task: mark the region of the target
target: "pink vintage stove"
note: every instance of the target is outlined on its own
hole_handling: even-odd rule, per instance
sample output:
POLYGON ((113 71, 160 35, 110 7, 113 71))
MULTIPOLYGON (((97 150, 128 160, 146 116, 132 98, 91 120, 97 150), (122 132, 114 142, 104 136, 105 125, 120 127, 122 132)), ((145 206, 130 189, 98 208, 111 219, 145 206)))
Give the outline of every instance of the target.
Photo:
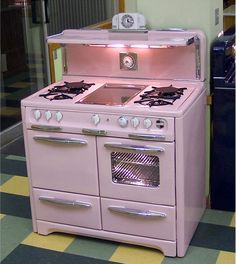
POLYGON ((22 111, 32 214, 34 232, 46 235, 52 232, 65 232, 157 248, 168 256, 184 256, 205 207, 204 184, 205 180, 205 108, 206 104, 205 85, 205 38, 202 32, 196 30, 176 31, 144 31, 74 30, 66 30, 61 34, 50 37, 47 42, 62 44, 64 71, 63 80, 46 87, 22 101, 22 111))

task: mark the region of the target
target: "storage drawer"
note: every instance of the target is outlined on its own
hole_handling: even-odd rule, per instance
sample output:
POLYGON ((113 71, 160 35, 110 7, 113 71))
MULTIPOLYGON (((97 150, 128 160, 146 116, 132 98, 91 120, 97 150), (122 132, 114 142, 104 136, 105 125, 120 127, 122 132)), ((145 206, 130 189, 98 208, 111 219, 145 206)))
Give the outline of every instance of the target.
POLYGON ((33 189, 34 203, 36 214, 36 220, 42 220, 65 224, 91 228, 97 229, 101 229, 101 219, 99 198, 90 196, 58 192, 38 189, 33 189))
POLYGON ((153 238, 163 239, 175 241, 176 238, 175 207, 160 206, 156 205, 126 201, 117 200, 101 198, 103 230, 118 232, 128 234, 143 236, 153 238))

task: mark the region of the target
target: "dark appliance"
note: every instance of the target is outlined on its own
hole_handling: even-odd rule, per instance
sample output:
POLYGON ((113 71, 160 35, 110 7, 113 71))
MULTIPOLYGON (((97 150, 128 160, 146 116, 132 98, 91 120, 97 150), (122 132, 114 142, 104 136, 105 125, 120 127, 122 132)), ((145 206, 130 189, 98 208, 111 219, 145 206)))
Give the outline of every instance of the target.
POLYGON ((226 32, 214 41, 211 52, 211 77, 212 99, 212 127, 211 150, 211 167, 210 184, 211 206, 214 209, 231 211, 235 211, 235 29, 233 33, 231 28, 230 33, 226 32))

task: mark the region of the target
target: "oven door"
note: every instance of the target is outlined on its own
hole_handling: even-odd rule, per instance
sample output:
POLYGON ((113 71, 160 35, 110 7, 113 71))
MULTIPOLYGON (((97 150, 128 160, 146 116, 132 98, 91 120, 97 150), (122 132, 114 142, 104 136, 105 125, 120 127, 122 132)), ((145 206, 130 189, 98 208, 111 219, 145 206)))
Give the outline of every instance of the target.
POLYGON ((123 199, 143 202, 156 203, 164 205, 175 205, 175 178, 174 143, 164 142, 152 142, 115 138, 104 138, 97 138, 98 150, 99 173, 100 191, 102 197, 123 199))
POLYGON ((56 133, 52 133, 37 131, 31 131, 27 131, 28 141, 28 154, 30 168, 28 168, 32 186, 35 187, 60 191, 94 195, 98 195, 98 180, 96 150, 95 137, 74 134, 56 133))

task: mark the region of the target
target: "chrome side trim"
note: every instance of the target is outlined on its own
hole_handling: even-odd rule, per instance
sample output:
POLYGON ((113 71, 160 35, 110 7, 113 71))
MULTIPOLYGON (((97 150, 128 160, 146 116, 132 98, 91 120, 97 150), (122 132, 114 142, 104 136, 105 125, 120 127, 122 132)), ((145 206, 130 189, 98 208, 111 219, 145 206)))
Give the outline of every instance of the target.
POLYGON ((97 136, 106 136, 107 134, 108 133, 104 130, 90 129, 83 128, 82 131, 83 134, 97 136))
POLYGON ((159 217, 164 218, 168 215, 164 214, 166 213, 160 212, 149 210, 144 210, 129 208, 127 208, 123 206, 109 206, 108 209, 113 212, 137 216, 140 217, 159 217))
POLYGON ((50 131, 48 132, 53 131, 60 131, 63 129, 60 127, 55 126, 39 125, 31 125, 31 129, 35 130, 46 131, 50 131))
POLYGON ((51 142, 56 143, 71 144, 86 145, 87 143, 87 141, 85 140, 69 138, 50 137, 42 136, 33 136, 34 140, 41 141, 51 142))
POLYGON ((165 140, 165 136, 164 135, 160 135, 156 134, 157 135, 151 134, 128 134, 128 137, 132 139, 142 140, 157 141, 163 141, 165 140))
POLYGON ((56 204, 64 205, 68 206, 72 206, 85 207, 87 208, 92 206, 93 205, 87 202, 85 202, 74 200, 58 199, 60 198, 50 197, 40 196, 39 199, 41 201, 43 201, 56 204))
POLYGON ((165 151, 165 149, 160 147, 148 146, 130 145, 123 144, 119 143, 106 143, 105 142, 104 147, 112 149, 121 150, 131 151, 148 154, 155 154, 160 153, 165 151))

